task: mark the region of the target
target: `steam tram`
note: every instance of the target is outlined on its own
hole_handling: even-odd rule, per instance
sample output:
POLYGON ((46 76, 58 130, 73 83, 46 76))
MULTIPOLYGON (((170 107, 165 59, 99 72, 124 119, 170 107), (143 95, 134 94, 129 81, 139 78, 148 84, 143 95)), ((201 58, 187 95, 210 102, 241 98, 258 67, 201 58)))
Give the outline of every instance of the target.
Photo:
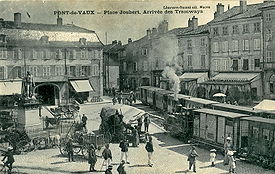
POLYGON ((149 102, 143 99, 147 98, 140 99, 143 103, 148 104, 152 107, 162 109, 166 113, 165 116, 164 126, 170 134, 183 140, 186 142, 189 140, 202 144, 206 147, 208 146, 212 148, 214 147, 222 151, 224 146, 225 139, 230 136, 233 141, 234 147, 238 155, 243 157, 249 161, 267 167, 275 169, 275 119, 270 119, 275 117, 274 113, 247 107, 231 105, 180 94, 174 95, 173 92, 154 87, 140 87, 141 94, 151 94, 149 102))

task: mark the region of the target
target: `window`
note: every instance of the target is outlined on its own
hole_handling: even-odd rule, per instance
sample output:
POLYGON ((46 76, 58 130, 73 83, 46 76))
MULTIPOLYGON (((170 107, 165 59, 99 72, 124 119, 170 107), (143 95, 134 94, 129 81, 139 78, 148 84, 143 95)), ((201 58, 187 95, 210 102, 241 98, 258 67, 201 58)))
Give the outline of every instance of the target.
POLYGON ((50 66, 44 66, 43 69, 43 76, 50 76, 51 75, 50 72, 50 66))
POLYGON ((255 68, 259 68, 260 66, 260 59, 254 59, 255 64, 255 68))
POLYGON ((239 41, 237 40, 233 40, 232 43, 232 51, 238 51, 239 49, 239 41))
POLYGON ((265 15, 266 21, 271 21, 271 15, 272 14, 268 13, 265 15))
POLYGON ((98 64, 94 64, 93 66, 92 64, 92 76, 98 76, 99 74, 99 68, 98 64))
POLYGON ((266 36, 265 34, 266 38, 266 41, 271 41, 272 37, 272 33, 270 29, 267 29, 266 32, 266 36))
POLYGON ((214 61, 214 70, 217 71, 218 71, 218 60, 216 58, 214 61))
POLYGON ((248 59, 243 59, 243 70, 248 70, 248 68, 249 64, 248 59))
POLYGON ((47 53, 47 51, 46 50, 42 50, 42 57, 43 59, 47 59, 48 58, 47 53))
POLYGON ((228 41, 223 41, 222 44, 222 51, 224 52, 228 52, 228 41))
POLYGON ((133 65, 133 71, 137 71, 138 67, 137 69, 137 62, 134 62, 133 65))
POLYGON ((201 46, 205 46, 206 45, 205 42, 205 38, 202 38, 201 41, 201 46))
POLYGON ((61 59, 63 59, 67 58, 66 55, 66 51, 67 50, 63 49, 61 50, 60 51, 60 55, 61 59))
POLYGON ((228 35, 228 27, 227 26, 222 28, 223 30, 223 35, 228 35))
POLYGON ((259 133, 259 128, 255 127, 252 127, 252 137, 256 139, 258 139, 259 133))
POLYGON ((213 28, 213 34, 214 36, 218 36, 219 34, 217 26, 216 28, 213 28))
POLYGON ((61 55, 61 52, 58 48, 55 52, 55 57, 56 59, 60 59, 61 58, 60 53, 61 55))
POLYGON ((31 50, 30 51, 30 59, 37 59, 37 51, 33 49, 31 50))
POLYGON ((126 71, 127 69, 127 63, 125 62, 123 62, 123 71, 126 71))
POLYGON ((142 51, 142 55, 146 56, 148 53, 148 52, 147 48, 143 48, 142 51))
POLYGON ((243 40, 243 49, 244 51, 248 51, 249 49, 249 40, 243 40))
POLYGON ((192 41, 191 40, 187 40, 187 47, 188 49, 192 49, 192 41))
POLYGON ((81 50, 81 59, 86 59, 86 50, 81 50))
POLYGON ((235 25, 231 28, 233 28, 233 34, 239 34, 239 29, 238 25, 235 25))
POLYGON ((22 59, 22 49, 18 48, 14 49, 14 59, 22 59))
POLYGON ((192 67, 192 55, 188 55, 188 59, 187 63, 188 67, 192 67))
POLYGON ((63 75, 63 67, 61 66, 55 66, 55 76, 59 76, 63 75))
POLYGON ((206 62, 205 56, 206 55, 201 55, 201 68, 205 68, 206 67, 206 63, 205 60, 206 62))
POLYGON ((259 23, 254 23, 254 32, 260 32, 261 31, 260 27, 260 23, 258 22, 259 23))
POLYGON ((232 64, 233 71, 238 71, 238 60, 233 60, 233 66, 232 64))
POLYGON ((5 67, 4 66, 0 66, 0 78, 2 81, 5 77, 5 67))
POLYGON ((17 66, 12 69, 13 77, 14 78, 21 78, 22 76, 22 71, 23 73, 21 66, 17 66))
POLYGON ((145 61, 143 63, 143 71, 148 71, 148 63, 149 62, 145 61))
POLYGON ((5 48, 0 48, 0 59, 6 59, 7 57, 7 49, 5 48))
POLYGON ((270 93, 274 93, 274 87, 273 82, 270 82, 270 93))
POLYGON ((38 75, 38 70, 36 66, 30 66, 29 69, 30 73, 33 77, 37 77, 38 75))
POLYGON ((82 66, 81 71, 81 75, 84 76, 90 76, 90 66, 82 66))
POLYGON ((219 47, 218 42, 213 42, 213 52, 215 53, 219 52, 219 47))
POLYGON ((74 50, 70 50, 69 49, 68 54, 69 59, 75 59, 76 57, 76 51, 74 50))
POLYGON ((0 34, 0 42, 6 42, 6 35, 2 34, 0 34))
POLYGON ((270 138, 270 130, 266 129, 263 129, 263 138, 264 140, 268 140, 269 142, 270 138))
POLYGON ((267 62, 272 62, 272 51, 267 51, 267 57, 266 55, 267 62))
POLYGON ((69 74, 74 77, 76 77, 76 67, 74 66, 70 66, 69 69, 69 74))
POLYGON ((260 50, 260 39, 254 39, 254 50, 260 50))
POLYGON ((244 24, 243 27, 243 33, 249 33, 249 24, 244 24))

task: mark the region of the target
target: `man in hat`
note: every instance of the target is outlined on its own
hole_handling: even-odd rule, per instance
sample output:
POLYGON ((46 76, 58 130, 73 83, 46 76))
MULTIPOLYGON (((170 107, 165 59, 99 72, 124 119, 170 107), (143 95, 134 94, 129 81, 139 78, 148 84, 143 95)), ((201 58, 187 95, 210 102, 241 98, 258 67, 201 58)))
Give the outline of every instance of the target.
POLYGON ((151 168, 153 165, 151 161, 154 150, 152 142, 152 138, 150 135, 149 140, 146 144, 145 148, 148 153, 148 164, 151 168))
POLYGON ((113 166, 111 165, 110 164, 105 172, 105 174, 112 174, 112 170, 113 166))
POLYGON ((125 160, 127 164, 129 164, 128 159, 128 149, 129 145, 128 140, 124 137, 122 141, 120 142, 119 146, 121 149, 121 162, 123 159, 125 155, 125 160))
POLYGON ((66 150, 68 154, 68 158, 69 162, 72 161, 74 161, 73 153, 73 149, 72 138, 69 138, 69 139, 66 145, 66 150))
POLYGON ((187 159, 189 162, 189 169, 190 171, 193 165, 193 172, 197 173, 196 172, 196 159, 198 156, 198 154, 197 154, 195 146, 192 146, 191 150, 188 156, 188 159, 187 159))
POLYGON ((97 161, 97 157, 95 152, 95 148, 93 144, 92 143, 88 149, 88 162, 90 165, 89 171, 91 172, 96 171, 95 168, 94 168, 97 161))
POLYGON ((124 168, 125 161, 123 159, 117 169, 118 173, 121 174, 126 174, 126 172, 124 168))
POLYGON ((216 151, 216 149, 211 149, 210 152, 210 158, 211 166, 214 167, 215 165, 216 151))
POLYGON ((146 114, 144 120, 144 122, 145 132, 149 132, 149 125, 151 121, 150 122, 149 114, 146 114))
POLYGON ((86 132, 87 130, 86 126, 87 122, 87 117, 84 113, 82 117, 82 119, 81 117, 83 128, 86 132))
POLYGON ((112 153, 110 149, 109 148, 109 144, 107 144, 106 143, 105 148, 102 153, 102 157, 104 158, 104 162, 103 165, 105 162, 106 166, 107 167, 111 165, 112 157, 112 153))
POLYGON ((9 174, 12 170, 12 166, 15 161, 13 155, 13 147, 8 147, 7 149, 8 151, 4 154, 4 158, 1 160, 4 162, 4 166, 7 166, 8 168, 8 172, 9 174))
POLYGON ((228 158, 228 154, 227 156, 228 152, 228 151, 232 150, 233 146, 232 142, 232 138, 231 137, 227 137, 226 140, 225 144, 224 145, 224 153, 225 151, 224 155, 225 153, 224 158, 224 163, 223 161, 224 165, 228 165, 229 159, 228 158))

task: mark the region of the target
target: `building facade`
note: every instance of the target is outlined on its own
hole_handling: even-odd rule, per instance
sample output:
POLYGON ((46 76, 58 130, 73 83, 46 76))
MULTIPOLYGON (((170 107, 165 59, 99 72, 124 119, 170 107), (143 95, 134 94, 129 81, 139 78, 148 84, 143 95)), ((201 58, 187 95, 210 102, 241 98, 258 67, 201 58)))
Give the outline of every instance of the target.
POLYGON ((33 93, 40 97, 43 103, 52 105, 55 104, 64 104, 71 98, 76 98, 82 95, 86 96, 88 100, 94 97, 102 96, 102 63, 103 57, 102 44, 94 31, 85 29, 74 25, 66 25, 62 24, 62 18, 57 18, 57 24, 43 24, 27 23, 21 22, 21 13, 14 13, 14 21, 8 21, 0 20, 0 77, 2 81, 11 81, 15 79, 23 79, 29 71, 32 76, 34 85, 32 89, 33 93))

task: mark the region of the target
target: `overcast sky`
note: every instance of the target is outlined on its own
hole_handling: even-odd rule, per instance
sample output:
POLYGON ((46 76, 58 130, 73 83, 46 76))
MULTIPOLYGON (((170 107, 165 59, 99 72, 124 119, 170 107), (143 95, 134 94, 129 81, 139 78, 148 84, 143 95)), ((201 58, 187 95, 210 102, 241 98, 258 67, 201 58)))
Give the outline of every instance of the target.
MULTIPOLYGON (((109 44, 112 40, 120 40, 124 43, 126 43, 128 38, 132 38, 134 40, 141 38, 146 34, 146 30, 149 28, 157 27, 158 23, 164 19, 168 20, 169 25, 169 29, 181 27, 186 27, 188 18, 192 17, 195 14, 175 14, 163 15, 165 14, 145 15, 103 15, 104 10, 110 10, 114 11, 125 10, 140 10, 141 14, 145 10, 160 10, 164 11, 163 6, 184 6, 182 7, 191 6, 210 6, 210 9, 204 9, 203 13, 196 15, 199 19, 199 24, 204 24, 213 19, 213 14, 216 9, 216 5, 219 1, 225 5, 225 10, 227 10, 229 5, 231 7, 239 5, 239 0, 224 1, 224 0, 201 1, 175 0, 153 0, 133 1, 135 0, 105 1, 99 0, 81 1, 77 0, 63 1, 5 1, 0 1, 0 18, 4 18, 4 20, 13 20, 13 13, 18 12, 22 12, 22 21, 25 22, 55 24, 57 16, 53 14, 55 10, 66 11, 94 10, 96 14, 94 15, 61 15, 64 24, 71 23, 92 30, 96 31, 101 41, 105 44, 106 42, 106 31, 107 33, 107 39, 109 44), (30 17, 28 17, 27 12, 29 13, 30 17)), ((250 4, 262 2, 264 0, 248 0, 247 3, 250 4)))

